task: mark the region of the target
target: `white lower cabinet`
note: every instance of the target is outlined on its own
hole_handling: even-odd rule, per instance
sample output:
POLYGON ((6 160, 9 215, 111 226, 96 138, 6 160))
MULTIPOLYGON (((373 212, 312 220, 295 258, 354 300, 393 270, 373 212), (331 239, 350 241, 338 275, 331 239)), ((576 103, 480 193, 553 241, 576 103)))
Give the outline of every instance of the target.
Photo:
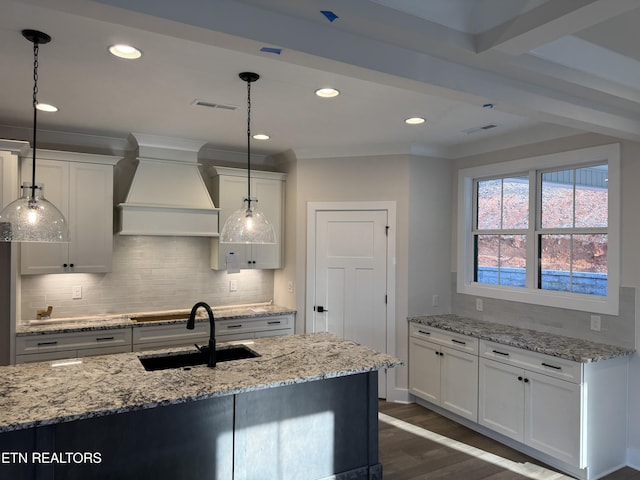
POLYGON ((119 329, 100 330, 88 332, 75 332, 55 334, 48 334, 29 336, 20 336, 16 338, 16 363, 26 363, 101 355, 131 352, 131 328, 121 328, 119 329))
MULTIPOLYGON (((194 330, 187 330, 185 323, 134 327, 133 332, 133 351, 184 346, 191 346, 195 343, 202 345, 207 343, 210 335, 210 325, 208 321, 196 322, 194 330)), ((215 321, 216 339, 218 343, 222 342, 252 339, 271 336, 290 335, 294 334, 294 314, 263 317, 250 317, 215 321)))
POLYGON ((582 385, 558 379, 489 359, 481 358, 479 366, 479 423, 501 434, 525 444, 579 468, 583 468, 581 450, 582 385))
POLYGON ((434 406, 442 413, 464 424, 580 479, 589 480, 597 479, 626 465, 627 411, 627 384, 628 358, 622 357, 583 363, 564 359, 485 340, 480 340, 411 322, 409 342, 409 389, 412 394, 434 406))
POLYGON ((463 417, 473 421, 477 421, 478 372, 477 339, 426 327, 412 325, 409 349, 409 391, 419 397, 463 417))

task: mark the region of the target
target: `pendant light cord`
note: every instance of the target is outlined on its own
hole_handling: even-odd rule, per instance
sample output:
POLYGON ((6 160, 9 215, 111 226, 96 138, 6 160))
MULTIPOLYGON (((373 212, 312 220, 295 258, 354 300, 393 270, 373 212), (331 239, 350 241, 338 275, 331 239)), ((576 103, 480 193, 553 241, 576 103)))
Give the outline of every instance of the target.
POLYGON ((251 211, 251 201, 252 203, 251 194, 251 81, 247 81, 247 168, 247 180, 248 184, 247 188, 248 196, 248 211, 251 211))
POLYGON ((32 190, 31 198, 35 200, 36 180, 36 155, 37 123, 37 104, 38 82, 38 64, 39 42, 34 40, 33 50, 34 52, 34 63, 33 78, 34 82, 33 91, 33 119, 32 154, 33 152, 32 161, 32 179, 31 192, 32 190))

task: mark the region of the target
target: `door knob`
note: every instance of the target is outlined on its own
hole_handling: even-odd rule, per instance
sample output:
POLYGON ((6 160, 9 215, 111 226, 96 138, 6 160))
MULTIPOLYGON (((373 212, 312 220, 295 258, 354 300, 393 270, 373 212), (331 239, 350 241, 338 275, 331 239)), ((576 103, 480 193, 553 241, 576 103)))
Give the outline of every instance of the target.
POLYGON ((327 310, 322 306, 318 306, 314 308, 316 309, 315 310, 320 313, 327 312, 329 311, 327 310))

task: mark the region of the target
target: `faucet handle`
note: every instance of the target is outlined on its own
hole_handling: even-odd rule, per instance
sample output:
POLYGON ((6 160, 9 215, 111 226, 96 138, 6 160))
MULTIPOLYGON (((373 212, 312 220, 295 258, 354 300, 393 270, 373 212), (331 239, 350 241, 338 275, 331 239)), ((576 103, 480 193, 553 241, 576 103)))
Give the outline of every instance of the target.
POLYGON ((204 346, 202 346, 202 347, 196 344, 193 345, 202 353, 204 353, 208 352, 209 348, 210 347, 204 346))

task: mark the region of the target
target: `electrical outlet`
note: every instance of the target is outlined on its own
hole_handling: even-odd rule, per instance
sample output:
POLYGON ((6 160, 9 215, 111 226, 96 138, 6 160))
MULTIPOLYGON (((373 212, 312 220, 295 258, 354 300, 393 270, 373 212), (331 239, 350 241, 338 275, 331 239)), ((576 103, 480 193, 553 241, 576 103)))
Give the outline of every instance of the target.
POLYGON ((294 293, 294 286, 293 281, 288 281, 287 288, 288 293, 294 293))
POLYGON ((476 310, 479 311, 483 311, 483 301, 481 298, 477 298, 476 301, 476 310))
POLYGON ((72 289, 72 299, 82 299, 82 286, 73 286, 72 289))
POLYGON ((438 307, 439 305, 439 295, 435 294, 432 297, 432 306, 434 307, 438 307))
POLYGON ((598 315, 591 315, 591 330, 598 331, 602 330, 601 329, 601 317, 598 315))
POLYGON ((229 291, 232 292, 236 292, 238 288, 237 280, 230 280, 229 283, 229 291))

